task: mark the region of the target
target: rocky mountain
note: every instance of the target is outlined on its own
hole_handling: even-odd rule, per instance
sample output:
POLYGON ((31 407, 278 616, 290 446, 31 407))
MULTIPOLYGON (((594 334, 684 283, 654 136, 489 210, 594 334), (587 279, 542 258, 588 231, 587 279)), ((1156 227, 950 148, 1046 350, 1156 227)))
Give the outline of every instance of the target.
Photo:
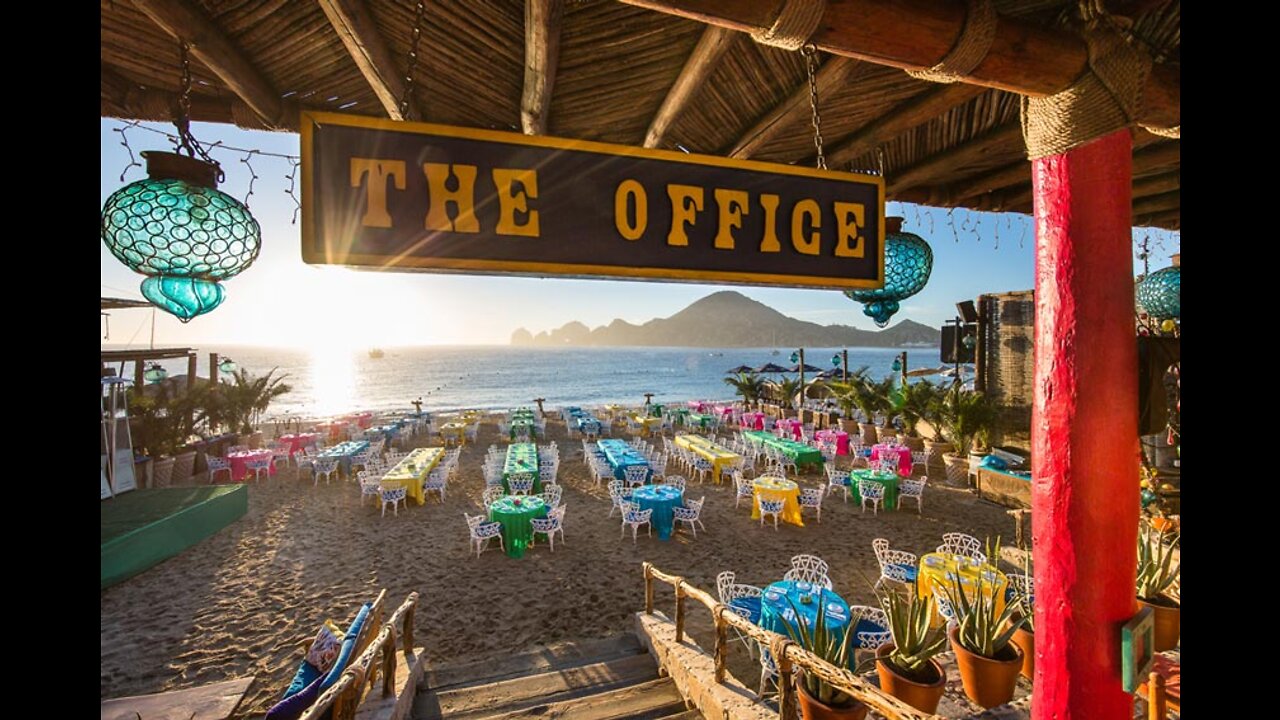
MULTIPOLYGON (((608 325, 590 329, 581 322, 573 321, 557 329, 534 334, 522 327, 512 334, 511 345, 556 346, 679 346, 702 347, 771 347, 804 346, 823 347, 854 346, 871 347, 936 346, 940 340, 939 330, 906 319, 883 331, 868 331, 845 325, 822 325, 789 317, 764 304, 733 291, 720 291, 704 297, 668 318, 658 318, 639 325, 616 319, 608 325)), ((851 315, 858 307, 851 303, 851 315)))

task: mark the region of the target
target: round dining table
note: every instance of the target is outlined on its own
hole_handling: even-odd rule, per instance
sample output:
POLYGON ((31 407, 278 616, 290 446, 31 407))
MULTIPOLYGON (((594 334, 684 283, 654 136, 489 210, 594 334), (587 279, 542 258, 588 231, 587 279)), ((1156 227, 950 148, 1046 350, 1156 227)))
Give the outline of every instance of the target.
POLYGON ((683 504, 683 492, 676 487, 665 485, 644 485, 632 491, 632 501, 639 505, 642 510, 648 509, 652 510, 650 521, 660 540, 669 540, 673 530, 673 508, 683 504))
POLYGON ((873 466, 879 461, 882 456, 897 457, 899 474, 908 478, 911 474, 913 462, 911 451, 909 447, 900 445, 876 444, 871 448, 870 461, 873 466))
POLYGON ((784 522, 803 527, 804 525, 798 500, 799 494, 799 485, 794 481, 764 476, 751 481, 754 489, 752 519, 760 519, 759 498, 763 495, 771 499, 780 498, 784 501, 784 508, 781 518, 784 522))
POLYGON ((502 528, 502 535, 507 556, 521 559, 533 536, 531 520, 545 517, 547 513, 546 503, 540 498, 535 496, 505 496, 492 503, 489 507, 489 520, 498 522, 502 528))
MULTIPOLYGON (((242 482, 252 475, 247 466, 247 462, 258 459, 265 459, 269 460, 274 456, 271 449, 261 449, 229 453, 226 457, 231 462, 231 479, 236 482, 242 482)), ((270 476, 276 476, 276 467, 272 462, 269 472, 270 476)))

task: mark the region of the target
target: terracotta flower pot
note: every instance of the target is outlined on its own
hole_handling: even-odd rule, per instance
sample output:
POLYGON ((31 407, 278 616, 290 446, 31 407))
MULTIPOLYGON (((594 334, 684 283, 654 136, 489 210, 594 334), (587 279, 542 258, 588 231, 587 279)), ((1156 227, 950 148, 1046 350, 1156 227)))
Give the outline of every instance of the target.
POLYGON ((875 429, 877 442, 882 443, 887 443, 896 442, 898 433, 897 429, 891 426, 883 427, 878 425, 875 429))
POLYGON ((924 442, 923 438, 898 433, 897 438, 898 443, 907 447, 914 452, 919 452, 924 450, 924 442))
POLYGON ((947 484, 954 487, 967 487, 968 483, 969 460, 965 457, 951 453, 943 454, 943 460, 946 471, 947 484))
POLYGON ((797 674, 797 698, 802 720, 864 720, 868 712, 868 706, 855 700, 852 706, 844 708, 835 708, 827 705, 808 694, 803 683, 799 681, 801 674, 797 674))
POLYGON ((1034 673, 1034 633, 1027 630, 1025 624, 1014 632, 1011 642, 1019 647, 1023 654, 1023 660, 1020 672, 1021 675, 1029 680, 1033 679, 1034 673))
POLYGON ((930 440, 924 440, 924 449, 926 453, 926 457, 928 465, 937 465, 943 462, 942 458, 945 453, 953 452, 954 448, 950 443, 946 442, 930 440))
POLYGON ((1171 600, 1159 597, 1158 602, 1152 602, 1139 597, 1139 602, 1145 606, 1152 608, 1154 615, 1154 650, 1158 652, 1176 649, 1178 645, 1180 634, 1180 607, 1171 600))
POLYGON ((852 436, 856 436, 860 435, 860 431, 858 423, 852 420, 842 418, 839 422, 841 430, 852 436))
POLYGON ((961 646, 957 639, 958 629, 953 628, 947 633, 956 659, 966 697, 986 709, 1009 702, 1013 697, 1017 679, 1023 663, 1023 652, 1015 645, 1009 644, 998 658, 989 658, 973 653, 961 646))
POLYGON ((171 457, 166 457, 155 461, 153 464, 152 477, 152 486, 158 488, 166 488, 171 486, 173 470, 175 463, 175 459, 171 457))
POLYGON ((930 660, 929 664, 933 669, 936 679, 934 683, 924 684, 905 678, 884 660, 895 647, 893 643, 885 643, 876 650, 876 667, 879 678, 880 688, 889 694, 925 713, 934 713, 945 690, 945 673, 935 660, 930 660))
POLYGON ((863 444, 868 446, 873 445, 877 442, 877 428, 874 424, 859 422, 858 426, 860 430, 863 444))

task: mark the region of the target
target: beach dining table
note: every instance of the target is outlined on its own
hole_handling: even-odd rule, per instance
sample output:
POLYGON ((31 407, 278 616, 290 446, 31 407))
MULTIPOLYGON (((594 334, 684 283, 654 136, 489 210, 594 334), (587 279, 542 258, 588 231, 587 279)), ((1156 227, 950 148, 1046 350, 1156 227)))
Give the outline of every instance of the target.
POLYGON ((705 429, 711 425, 712 417, 710 414, 698 412, 690 412, 686 414, 685 422, 687 427, 699 427, 705 429))
POLYGON ((849 481, 851 493, 855 502, 862 504, 858 481, 867 480, 882 485, 884 489, 884 507, 889 510, 895 510, 897 506, 897 499, 900 476, 892 472, 884 472, 874 469, 864 468, 850 470, 849 481))
POLYGON ((531 417, 518 416, 511 419, 508 426, 509 439, 513 440, 520 435, 526 435, 531 438, 537 439, 537 428, 535 420, 531 417))
MULTIPOLYGON (((247 462, 264 459, 270 460, 273 456, 273 451, 269 449, 261 449, 229 453, 226 457, 231 462, 231 477, 233 481, 241 482, 254 475, 247 469, 247 462)), ((276 475, 275 463, 271 463, 269 473, 270 477, 276 475)))
POLYGON ((771 446, 780 452, 797 465, 798 470, 800 466, 811 465, 821 467, 825 461, 817 448, 792 440, 777 437, 765 431, 743 431, 743 437, 754 444, 771 446))
POLYGON ((380 437, 389 443, 392 439, 398 435, 400 428, 398 424, 385 424, 387 425, 371 426, 365 430, 365 439, 380 437))
POLYGON ((451 421, 442 424, 439 429, 439 433, 442 439, 454 439, 460 444, 465 444, 465 431, 467 424, 461 421, 451 421))
POLYGON ((741 459, 740 455, 731 451, 700 436, 685 434, 675 436, 674 442, 676 446, 686 449, 711 462, 713 466, 712 477, 715 483, 719 484, 723 470, 741 459))
POLYGON ((652 525, 660 540, 669 540, 673 529, 673 508, 683 504, 683 492, 676 487, 665 485, 644 485, 632 491, 632 499, 642 510, 649 509, 653 511, 650 518, 652 525))
POLYGON ((910 448, 900 445, 882 444, 873 445, 870 456, 870 461, 873 466, 878 462, 882 456, 891 458, 896 456, 899 474, 908 478, 911 474, 913 462, 910 448))
POLYGON ((752 519, 760 519, 759 501, 762 495, 771 500, 780 499, 784 501, 784 506, 781 520, 803 528, 804 524, 798 500, 799 496, 799 486, 795 481, 766 476, 761 476, 752 481, 754 491, 753 496, 753 508, 752 519))
POLYGON ((565 412, 569 422, 581 432, 599 433, 601 429, 601 421, 589 413, 578 407, 566 407, 565 412))
POLYGON ((640 435, 647 436, 651 427, 658 426, 662 423, 662 417, 658 417, 638 415, 634 415, 632 418, 636 424, 640 426, 640 435))
POLYGON ((443 455, 443 448, 433 447, 429 448, 419 448, 412 451, 384 475, 380 484, 384 490, 405 488, 407 498, 412 498, 419 506, 425 503, 424 481, 431 470, 435 468, 443 455))
MULTIPOLYGON (((820 612, 824 614, 824 627, 838 642, 843 639, 853 619, 853 613, 847 602, 837 593, 806 581, 777 581, 764 588, 760 600, 760 618, 758 623, 761 627, 797 640, 803 623, 809 633, 813 633, 820 612)), ((854 635, 850 642, 848 668, 853 669, 857 664, 853 650, 859 647, 874 647, 888 640, 889 629, 866 617, 860 617, 852 630, 854 635)))
POLYGON ((542 498, 534 496, 506 496, 495 501, 489 507, 489 520, 498 522, 501 526, 501 531, 507 556, 514 558, 522 558, 533 537, 531 520, 546 517, 547 507, 542 498))
POLYGON ((759 411, 743 412, 741 418, 741 426, 747 428, 758 430, 763 430, 765 414, 759 411))
POLYGON ((355 423, 362 429, 367 429, 372 423, 373 414, 370 412, 365 412, 361 413, 354 413, 343 417, 342 420, 343 420, 349 423, 355 423))
POLYGON ((980 588, 984 594, 993 600, 997 614, 1003 611, 1006 600, 1007 577, 997 568, 989 563, 984 563, 966 556, 951 553, 935 552, 920 556, 917 589, 921 599, 929 597, 936 587, 945 595, 953 580, 957 578, 967 597, 973 598, 980 588))
POLYGON ((351 461, 353 456, 368 449, 370 443, 366 440, 359 440, 355 441, 347 441, 322 450, 319 457, 330 458, 338 458, 341 470, 343 474, 349 475, 351 471, 351 461))
POLYGON ((289 445, 290 456, 302 449, 314 443, 319 436, 319 433, 299 433, 295 434, 288 434, 280 436, 278 440, 289 445))
POLYGON ((802 437, 803 423, 798 419, 779 419, 776 425, 783 428, 786 433, 796 440, 798 440, 802 437))
POLYGON ((326 423, 321 423, 316 426, 317 430, 327 435, 330 442, 336 442, 345 436, 346 431, 350 423, 345 420, 334 420, 326 423))
POLYGON ((540 464, 537 446, 532 443, 514 443, 508 446, 502 477, 502 486, 507 493, 511 492, 508 480, 510 475, 515 474, 528 473, 533 475, 533 493, 542 493, 542 486, 539 474, 540 464))
POLYGON ((818 440, 824 442, 835 442, 837 455, 848 455, 850 451, 850 445, 848 433, 842 430, 824 429, 815 432, 814 436, 818 440))
MULTIPOLYGON (((649 469, 649 463, 645 457, 624 440, 610 438, 601 440, 597 443, 597 447, 605 454, 606 460, 613 470, 614 478, 621 480, 625 479, 625 468, 632 466, 643 466, 649 469)), ((653 476, 651 469, 646 476, 646 481, 653 476)))

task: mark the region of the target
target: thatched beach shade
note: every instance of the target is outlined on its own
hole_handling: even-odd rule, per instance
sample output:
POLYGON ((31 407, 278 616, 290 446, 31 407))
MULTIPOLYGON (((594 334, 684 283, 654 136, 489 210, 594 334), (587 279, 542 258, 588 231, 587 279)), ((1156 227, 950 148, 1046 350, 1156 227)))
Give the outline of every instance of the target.
POLYGON ((779 374, 789 372, 786 368, 773 363, 767 363, 755 369, 753 372, 765 374, 779 374))
POLYGON ((732 368, 726 371, 726 374, 735 374, 750 373, 757 372, 749 366, 741 365, 734 368, 732 368))
POLYGON ((805 363, 802 370, 801 365, 797 365, 785 370, 787 372, 799 373, 800 372, 820 374, 825 370, 807 363, 805 363))

